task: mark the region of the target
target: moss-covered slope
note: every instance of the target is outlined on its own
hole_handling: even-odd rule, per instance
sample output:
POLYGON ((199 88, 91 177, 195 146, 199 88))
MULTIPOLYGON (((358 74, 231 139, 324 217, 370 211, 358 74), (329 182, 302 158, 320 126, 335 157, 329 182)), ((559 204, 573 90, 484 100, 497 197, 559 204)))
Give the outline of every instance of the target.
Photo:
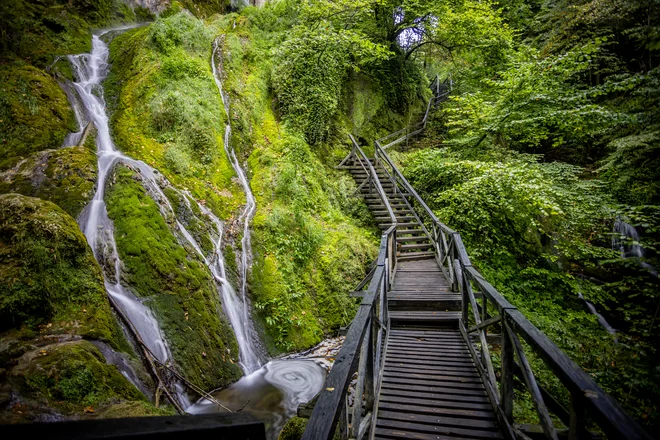
POLYGON ((211 30, 186 11, 157 21, 148 27, 126 33, 113 40, 111 47, 112 70, 105 85, 112 116, 112 125, 115 143, 122 151, 159 169, 176 187, 188 189, 196 199, 201 200, 221 218, 227 218, 244 200, 244 194, 233 179, 234 173, 223 149, 224 114, 209 62, 212 38, 211 30))
MULTIPOLYGON (((365 266, 376 256, 377 235, 371 228, 359 199, 350 197, 355 188, 352 178, 332 169, 348 151, 342 123, 338 124, 339 133, 329 141, 313 148, 295 130, 278 120, 270 90, 271 46, 278 39, 259 27, 259 14, 270 14, 268 10, 247 9, 249 17, 226 16, 212 23, 222 42, 223 83, 230 97, 233 132, 232 143, 245 163, 251 176, 250 182, 257 202, 257 213, 252 224, 254 260, 250 281, 251 292, 258 318, 262 321, 269 348, 273 351, 301 349, 317 342, 325 335, 348 323, 354 314, 356 302, 347 295, 364 275, 365 266)), ((348 116, 346 126, 354 123, 348 116)))
POLYGON ((123 166, 117 166, 107 196, 108 214, 114 220, 117 245, 124 265, 124 280, 136 294, 146 299, 150 308, 154 311, 171 349, 174 358, 186 378, 201 387, 207 389, 225 385, 241 376, 241 370, 236 364, 238 357, 236 340, 224 316, 217 292, 208 269, 202 261, 181 246, 161 216, 157 205, 140 183, 141 175, 123 166))

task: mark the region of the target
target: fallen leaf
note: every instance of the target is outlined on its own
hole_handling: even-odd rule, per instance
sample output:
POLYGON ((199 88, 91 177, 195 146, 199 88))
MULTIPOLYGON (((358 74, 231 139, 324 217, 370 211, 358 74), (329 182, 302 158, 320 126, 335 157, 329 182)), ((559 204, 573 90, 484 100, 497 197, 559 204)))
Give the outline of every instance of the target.
POLYGON ((95 412, 93 407, 91 406, 87 406, 89 407, 84 408, 84 413, 93 413, 95 412))
POLYGON ((327 391, 332 392, 336 389, 332 387, 329 388, 326 388, 327 391))

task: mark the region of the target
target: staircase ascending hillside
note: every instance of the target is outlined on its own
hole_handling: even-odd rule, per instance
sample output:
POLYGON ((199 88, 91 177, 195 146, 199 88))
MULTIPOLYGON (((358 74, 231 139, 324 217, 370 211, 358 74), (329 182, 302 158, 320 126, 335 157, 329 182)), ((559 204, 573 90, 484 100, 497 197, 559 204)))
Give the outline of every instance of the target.
POLYGON ((339 166, 352 174, 358 186, 356 195, 363 198, 382 231, 379 255, 374 267, 353 293, 362 298, 343 345, 316 403, 303 436, 303 440, 328 440, 334 437, 337 425, 340 439, 416 439, 425 440, 472 439, 523 439, 543 437, 558 440, 561 434, 571 439, 594 438, 589 430, 593 425, 611 438, 652 439, 641 427, 577 365, 498 292, 473 266, 459 234, 440 221, 393 163, 385 150, 423 132, 430 111, 443 97, 438 79, 431 86, 435 93, 421 122, 376 141, 374 158, 368 158, 352 136, 353 149, 339 166), (545 376, 551 371, 557 384, 562 383, 570 400, 557 399, 537 382, 526 353, 531 351, 536 359, 545 362, 545 376), (513 411, 514 401, 522 396, 537 409, 538 425, 529 427, 516 424, 513 411))

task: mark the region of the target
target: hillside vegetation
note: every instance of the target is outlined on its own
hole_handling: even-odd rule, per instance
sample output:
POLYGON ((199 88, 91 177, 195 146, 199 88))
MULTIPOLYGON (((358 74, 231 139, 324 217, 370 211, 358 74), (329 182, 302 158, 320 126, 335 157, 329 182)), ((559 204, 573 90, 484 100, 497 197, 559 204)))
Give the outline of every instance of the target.
MULTIPOLYGON (((253 261, 248 276, 248 295, 259 335, 269 355, 307 348, 351 322, 358 303, 349 295, 377 254, 379 232, 349 175, 334 168, 350 150, 347 134, 354 134, 367 151, 375 139, 419 120, 431 95, 428 85, 436 75, 453 83, 451 97, 433 111, 425 135, 390 153, 439 219, 462 234, 473 262, 492 284, 645 426, 658 426, 660 394, 657 318, 660 307, 657 245, 660 240, 659 132, 659 10, 653 0, 502 0, 498 2, 470 0, 281 0, 232 12, 227 1, 175 1, 157 16, 119 1, 9 0, 0 5, 0 193, 0 294, 1 420, 30 420, 11 398, 13 392, 35 413, 53 411, 68 417, 91 417, 88 406, 98 406, 101 416, 163 413, 106 361, 99 346, 117 350, 147 376, 129 340, 125 338, 105 296, 102 273, 75 222, 93 194, 97 171, 93 133, 83 145, 62 147, 66 133, 79 130, 62 84, 74 77, 65 55, 90 51, 91 30, 150 19, 144 26, 108 35, 111 65, 104 89, 112 135, 118 150, 159 170, 167 201, 150 193, 140 172, 125 164, 114 168, 105 197, 124 267, 121 282, 154 311, 174 356, 173 365, 199 386, 209 389, 231 383, 240 376, 237 348, 209 269, 191 246, 178 236, 177 221, 186 226, 208 255, 213 247, 198 203, 224 221, 223 250, 230 283, 239 286, 242 227, 239 220, 247 199, 226 152, 233 149, 248 178, 257 206, 251 225, 253 261), (580 297, 590 300, 617 331, 614 336, 601 327, 580 297), (219 78, 230 106, 225 109, 210 65, 215 44, 219 78), (618 221, 638 228, 639 241, 612 231, 618 221), (64 335, 43 352, 39 351, 51 335, 64 335), (160 215, 163 204, 171 205, 175 215, 160 215), (231 124, 231 137, 224 139, 226 125, 231 124)), ((521 399, 516 414, 534 423, 533 408, 521 399)), ((542 371, 539 380, 552 391, 559 387, 542 371)))

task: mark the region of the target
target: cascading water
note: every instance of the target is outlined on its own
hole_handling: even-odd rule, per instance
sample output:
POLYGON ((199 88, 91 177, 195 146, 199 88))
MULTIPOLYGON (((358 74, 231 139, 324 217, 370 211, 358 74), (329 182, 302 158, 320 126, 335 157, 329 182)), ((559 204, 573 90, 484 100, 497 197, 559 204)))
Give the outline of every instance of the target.
POLYGON ((159 361, 166 362, 170 357, 168 349, 157 322, 151 311, 130 292, 121 285, 121 262, 117 250, 113 225, 108 215, 104 199, 106 181, 113 165, 121 155, 116 149, 111 139, 102 88, 100 84, 107 74, 107 60, 109 52, 107 45, 99 38, 102 34, 93 36, 91 53, 69 56, 77 80, 74 86, 84 107, 87 118, 93 122, 97 130, 97 142, 98 171, 95 194, 92 201, 85 209, 79 220, 81 228, 97 260, 104 270, 105 286, 108 294, 122 311, 147 347, 159 361))
MULTIPOLYGON (((202 204, 196 203, 189 193, 172 188, 159 172, 143 162, 127 157, 117 150, 111 138, 101 83, 107 74, 108 47, 100 38, 101 34, 93 37, 91 53, 68 57, 78 80, 73 83, 85 112, 77 112, 80 127, 87 121, 93 122, 97 130, 97 146, 98 168, 96 192, 93 199, 80 216, 79 223, 97 260, 104 270, 105 286, 109 296, 126 317, 137 334, 157 359, 164 363, 171 360, 170 352, 155 317, 148 307, 120 283, 122 266, 115 241, 113 224, 108 215, 104 199, 106 183, 114 165, 119 162, 141 173, 143 186, 158 205, 162 216, 175 224, 182 245, 188 244, 208 266, 213 276, 225 310, 236 335, 239 346, 239 362, 247 375, 229 389, 213 393, 224 401, 241 402, 239 407, 250 401, 246 408, 259 415, 268 422, 270 436, 275 438, 285 421, 294 413, 298 405, 310 399, 321 389, 325 375, 323 368, 310 361, 272 361, 262 367, 264 357, 257 348, 257 338, 250 318, 247 297, 247 276, 251 262, 251 249, 249 224, 256 210, 256 204, 246 176, 230 144, 231 127, 228 122, 225 131, 225 150, 246 194, 246 204, 238 220, 243 228, 240 274, 240 296, 227 280, 224 257, 222 251, 223 222, 202 204), (211 256, 206 255, 192 233, 179 220, 168 198, 162 190, 166 187, 172 189, 181 198, 188 211, 192 212, 191 201, 195 203, 206 219, 216 227, 214 233, 209 234, 213 245, 211 256)), ((222 410, 205 399, 190 407, 180 385, 176 384, 179 403, 192 414, 222 410)), ((214 76, 229 118, 228 98, 223 92, 217 69, 214 65, 214 76)), ((213 53, 214 60, 217 50, 217 44, 213 53)))
MULTIPOLYGON (((231 321, 238 338, 240 332, 246 339, 242 348, 239 340, 239 348, 241 352, 241 363, 246 374, 252 373, 260 368, 261 364, 254 348, 254 332, 251 326, 251 320, 249 314, 249 306, 247 298, 247 278, 252 256, 249 225, 256 211, 256 202, 245 173, 239 163, 234 150, 231 146, 231 130, 229 104, 229 96, 223 91, 222 83, 217 66, 216 58, 219 47, 217 39, 214 43, 211 61, 214 79, 219 91, 227 117, 227 123, 225 127, 224 144, 225 151, 237 175, 246 196, 246 204, 239 218, 243 228, 240 274, 241 281, 240 290, 240 304, 236 303, 231 292, 227 292, 224 304, 230 303, 239 307, 240 318, 235 322, 231 321)), ((231 310, 230 315, 235 312, 231 310)), ((226 278, 223 273, 222 278, 226 278)))
MULTIPOLYGON (((640 243, 640 237, 638 232, 635 227, 625 221, 618 216, 613 227, 612 249, 619 250, 622 258, 644 258, 644 250, 640 243)), ((640 261, 640 266, 649 271, 650 274, 656 278, 658 278, 658 273, 655 267, 644 261, 640 261)))
MULTIPOLYGON (((225 128, 225 150, 246 194, 246 204, 239 218, 243 230, 240 275, 241 277, 240 298, 232 291, 228 283, 223 285, 227 290, 223 296, 225 305, 239 342, 241 353, 241 363, 247 375, 231 387, 213 392, 214 398, 231 408, 237 410, 244 408, 265 422, 269 438, 276 439, 285 422, 296 412, 298 405, 307 402, 321 390, 325 377, 324 369, 313 361, 305 360, 277 360, 269 362, 259 369, 260 363, 250 342, 253 335, 247 297, 247 277, 251 261, 251 248, 249 224, 256 210, 256 203, 245 174, 230 143, 231 131, 228 95, 224 92, 216 58, 219 50, 218 39, 214 43, 211 61, 214 78, 227 115, 227 124, 225 128), (240 346, 242 337, 246 338, 244 346, 240 346), (239 321, 234 325, 234 318, 239 321)), ((187 410, 189 413, 196 414, 216 412, 221 409, 206 399, 202 399, 187 410)), ((224 281, 225 276, 223 259, 219 241, 215 246, 216 250, 214 275, 224 281)), ((222 237, 222 223, 215 221, 218 235, 222 237)))

